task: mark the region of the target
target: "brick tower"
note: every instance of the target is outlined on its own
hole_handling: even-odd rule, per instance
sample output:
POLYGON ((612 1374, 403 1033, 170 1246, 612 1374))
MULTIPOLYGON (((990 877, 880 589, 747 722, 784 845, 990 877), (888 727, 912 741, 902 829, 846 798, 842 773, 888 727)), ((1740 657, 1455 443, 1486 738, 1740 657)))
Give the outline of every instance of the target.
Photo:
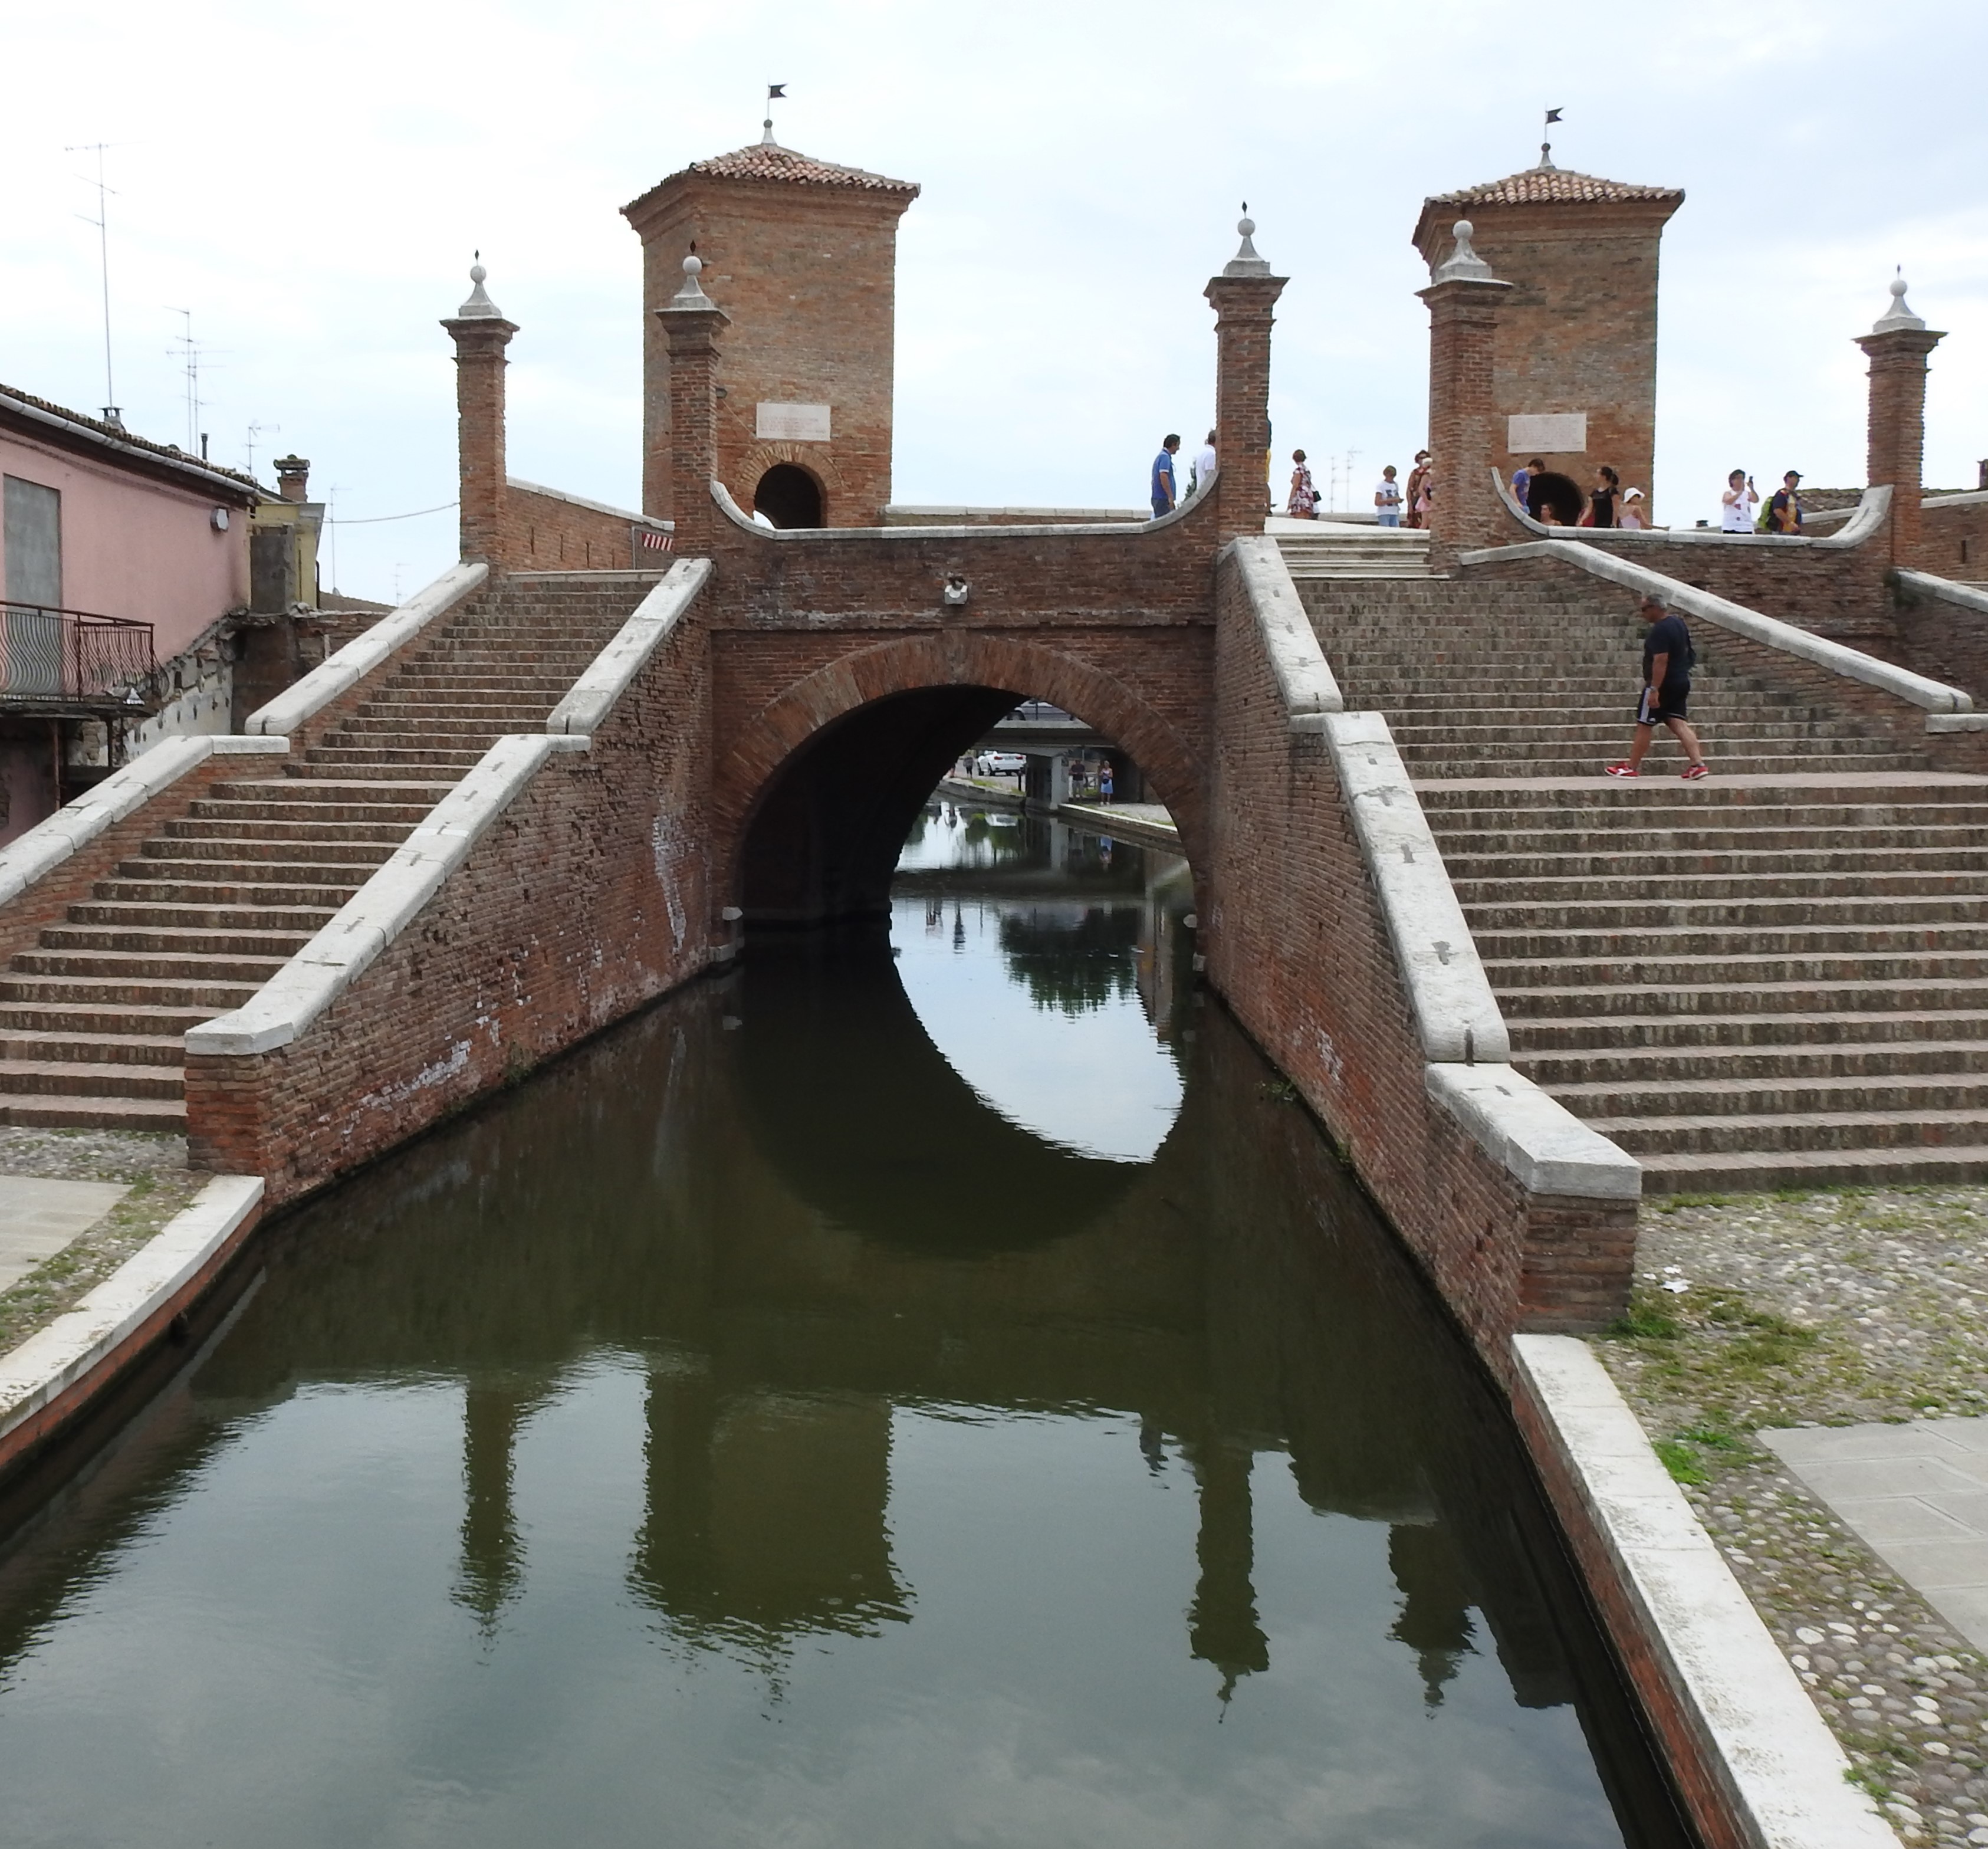
POLYGON ((1584 494, 1600 465, 1614 466, 1625 487, 1640 487, 1652 502, 1658 247, 1663 227, 1684 199, 1681 190, 1626 184, 1557 168, 1543 147, 1540 165, 1501 180, 1425 199, 1413 239, 1432 270, 1448 255, 1452 224, 1462 216, 1472 222, 1477 251, 1513 289, 1499 308, 1494 346, 1493 388, 1499 451, 1506 475, 1536 455, 1584 494))
POLYGON ((671 519, 671 407, 669 344, 658 315, 684 280, 683 259, 693 249, 703 262, 702 285, 730 319, 718 359, 717 475, 748 512, 756 507, 779 526, 877 525, 890 497, 894 389, 895 240, 898 221, 920 190, 917 184, 813 159, 776 144, 769 124, 762 142, 685 167, 623 209, 644 247, 644 512, 671 519))

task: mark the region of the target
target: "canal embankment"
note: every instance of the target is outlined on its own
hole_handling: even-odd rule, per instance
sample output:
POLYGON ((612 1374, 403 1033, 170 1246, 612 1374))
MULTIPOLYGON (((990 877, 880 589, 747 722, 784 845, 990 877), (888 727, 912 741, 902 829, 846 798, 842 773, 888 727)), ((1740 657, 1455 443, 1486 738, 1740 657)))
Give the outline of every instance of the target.
POLYGON ((0 1291, 0 1475, 9 1474, 80 1417, 137 1365, 211 1287, 259 1222, 264 1187, 259 1178, 207 1175, 187 1168, 184 1137, 157 1133, 0 1127, 0 1207, 10 1279, 0 1291))
POLYGON ((1988 1649, 1967 1586, 1969 1517, 1988 1516, 1988 1449, 1969 1453, 1988 1401, 1988 1188, 1940 1188, 1726 1197, 1679 1196, 1645 1203, 1636 1290, 1628 1317, 1590 1345, 1634 1411, 1642 1432, 1868 1789, 1907 1843, 1988 1844, 1988 1649), (1830 1472, 1783 1461, 1777 1442, 1797 1457, 1846 1451, 1852 1461, 1830 1472), (1927 1457, 1935 1449, 1957 1458, 1959 1467, 1927 1457))

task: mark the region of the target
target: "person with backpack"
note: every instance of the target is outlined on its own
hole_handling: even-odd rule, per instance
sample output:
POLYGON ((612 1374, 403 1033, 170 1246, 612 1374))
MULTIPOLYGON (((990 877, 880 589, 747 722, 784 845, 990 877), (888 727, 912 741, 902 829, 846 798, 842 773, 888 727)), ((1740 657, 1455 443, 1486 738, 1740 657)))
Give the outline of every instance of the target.
POLYGON ((1695 664, 1695 651, 1687 626, 1658 595, 1649 594, 1641 598, 1638 614, 1648 626, 1643 647, 1641 688, 1631 745, 1626 760, 1605 766, 1606 775, 1628 779, 1638 776, 1640 764, 1651 747, 1655 725, 1664 725, 1684 748, 1689 760, 1681 776, 1690 781, 1709 775, 1699 738, 1686 718, 1692 667, 1695 664))
POLYGON ((1801 476, 1798 472, 1790 470, 1784 475, 1783 487, 1771 497, 1761 524, 1761 531, 1786 536, 1800 536, 1803 527, 1803 510, 1797 492, 1801 476))

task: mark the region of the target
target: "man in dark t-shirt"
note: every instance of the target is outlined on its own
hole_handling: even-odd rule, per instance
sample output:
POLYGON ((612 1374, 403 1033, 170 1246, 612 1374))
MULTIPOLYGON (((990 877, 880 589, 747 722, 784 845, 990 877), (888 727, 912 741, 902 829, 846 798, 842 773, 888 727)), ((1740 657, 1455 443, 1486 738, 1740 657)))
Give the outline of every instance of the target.
POLYGON ((1648 626, 1643 647, 1642 681, 1631 747, 1627 760, 1606 766, 1606 774, 1619 778, 1635 777, 1652 743, 1655 725, 1665 725, 1685 749, 1689 761, 1682 775, 1686 779, 1702 779, 1709 774, 1699 738, 1686 718, 1693 650, 1689 630, 1682 619, 1670 611, 1662 599, 1651 594, 1641 599, 1638 614, 1648 626))

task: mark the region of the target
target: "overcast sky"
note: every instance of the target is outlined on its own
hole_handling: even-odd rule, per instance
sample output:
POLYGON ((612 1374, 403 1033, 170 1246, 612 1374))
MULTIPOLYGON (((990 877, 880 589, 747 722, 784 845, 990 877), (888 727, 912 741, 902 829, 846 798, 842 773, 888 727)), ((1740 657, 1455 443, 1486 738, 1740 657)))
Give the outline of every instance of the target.
POLYGON ((1904 265, 1915 309, 1949 337, 1933 357, 1926 473, 1932 486, 1972 487, 1988 445, 1988 131, 1980 99, 1988 8, 1948 7, 1930 39, 1848 0, 1768 8, 1685 2, 1568 8, 1559 30, 1536 8, 1427 1, 1283 6, 1252 0, 1092 8, 1021 0, 982 10, 889 0, 644 6, 604 0, 445 6, 421 0, 184 0, 173 6, 0 0, 8 105, 0 120, 0 381, 88 411, 106 402, 91 157, 65 146, 107 140, 116 396, 134 429, 185 442, 185 381, 173 346, 190 309, 214 458, 235 465, 294 448, 313 458, 314 495, 336 491, 340 586, 381 598, 417 589, 454 556, 452 514, 361 525, 455 498, 450 314, 480 246, 495 300, 522 329, 510 350, 512 472, 629 507, 639 496, 639 246, 617 208, 685 163, 757 140, 766 83, 789 85, 776 124, 788 146, 922 183, 900 238, 895 498, 908 502, 1138 505, 1157 437, 1211 421, 1213 345, 1204 282, 1232 252, 1239 203, 1249 200, 1262 252, 1289 278, 1276 336, 1273 414, 1280 441, 1305 445, 1322 488, 1347 454, 1363 499, 1383 461, 1405 462, 1425 434, 1427 279, 1408 240, 1424 195, 1503 176, 1536 160, 1541 110, 1559 106, 1558 164, 1688 193, 1663 242, 1658 478, 1665 517, 1710 513, 1727 467, 1852 485, 1863 478, 1863 357, 1849 343, 1882 312, 1894 265, 1904 265))

